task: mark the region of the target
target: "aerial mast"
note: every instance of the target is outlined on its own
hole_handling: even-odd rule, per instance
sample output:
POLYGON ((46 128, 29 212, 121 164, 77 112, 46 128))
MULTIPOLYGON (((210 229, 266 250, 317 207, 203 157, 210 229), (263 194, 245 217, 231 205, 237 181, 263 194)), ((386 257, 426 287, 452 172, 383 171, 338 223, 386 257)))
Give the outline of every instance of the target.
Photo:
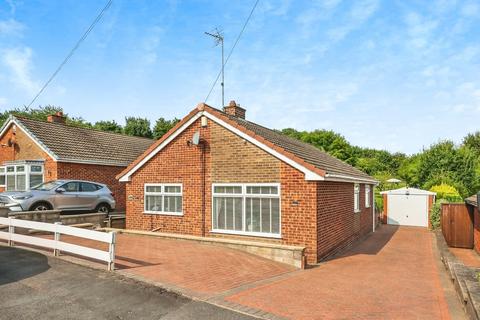
POLYGON ((205 32, 205 34, 214 38, 215 40, 215 46, 217 46, 221 43, 221 52, 222 64, 221 75, 222 79, 221 83, 222 91, 222 108, 225 107, 225 100, 224 89, 225 85, 224 80, 224 37, 222 33, 216 28, 214 32, 210 33, 211 32, 205 32))

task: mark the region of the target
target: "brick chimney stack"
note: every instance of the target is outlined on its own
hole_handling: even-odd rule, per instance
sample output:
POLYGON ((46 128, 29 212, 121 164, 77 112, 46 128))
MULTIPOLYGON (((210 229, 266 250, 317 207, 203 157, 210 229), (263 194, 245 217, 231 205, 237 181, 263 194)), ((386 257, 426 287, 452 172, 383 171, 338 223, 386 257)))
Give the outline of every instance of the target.
POLYGON ((247 110, 243 108, 233 100, 231 101, 230 101, 229 105, 224 107, 224 112, 230 115, 243 119, 245 119, 246 111, 247 110))
POLYGON ((66 122, 66 118, 63 114, 63 112, 58 112, 55 114, 50 115, 47 117, 47 121, 53 123, 58 123, 65 124, 66 122))

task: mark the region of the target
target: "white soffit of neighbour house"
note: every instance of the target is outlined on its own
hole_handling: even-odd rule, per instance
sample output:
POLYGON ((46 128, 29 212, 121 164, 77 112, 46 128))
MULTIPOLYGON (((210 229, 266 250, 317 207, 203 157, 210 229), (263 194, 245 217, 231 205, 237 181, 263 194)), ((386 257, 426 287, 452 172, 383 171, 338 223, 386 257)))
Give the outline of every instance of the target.
POLYGON ((316 181, 323 181, 324 177, 310 170, 291 159, 285 156, 252 137, 238 129, 206 111, 200 111, 180 127, 136 165, 119 179, 119 181, 124 182, 130 181, 130 176, 140 168, 154 156, 198 119, 202 116, 205 116, 223 127, 255 145, 272 155, 297 169, 305 174, 305 180, 316 181))

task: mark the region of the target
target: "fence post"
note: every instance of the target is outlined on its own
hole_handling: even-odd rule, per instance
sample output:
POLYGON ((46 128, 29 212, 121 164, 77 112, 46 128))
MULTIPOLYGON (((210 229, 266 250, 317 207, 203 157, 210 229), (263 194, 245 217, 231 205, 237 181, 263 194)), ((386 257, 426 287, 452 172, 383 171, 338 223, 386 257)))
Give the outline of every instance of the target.
POLYGON ((109 248, 110 260, 108 263, 108 271, 114 271, 115 267, 115 261, 114 263, 115 255, 116 236, 116 232, 114 231, 109 233, 111 234, 111 243, 109 244, 109 248))
POLYGON ((14 217, 8 217, 9 221, 8 229, 9 233, 8 247, 9 246, 14 246, 14 241, 12 240, 14 232, 15 232, 15 228, 12 224, 12 220, 16 218, 14 217))
POLYGON ((58 243, 60 240, 60 232, 58 232, 58 225, 62 225, 62 222, 55 222, 55 231, 54 235, 55 247, 53 251, 54 256, 58 256, 60 255, 60 251, 58 248, 58 243))

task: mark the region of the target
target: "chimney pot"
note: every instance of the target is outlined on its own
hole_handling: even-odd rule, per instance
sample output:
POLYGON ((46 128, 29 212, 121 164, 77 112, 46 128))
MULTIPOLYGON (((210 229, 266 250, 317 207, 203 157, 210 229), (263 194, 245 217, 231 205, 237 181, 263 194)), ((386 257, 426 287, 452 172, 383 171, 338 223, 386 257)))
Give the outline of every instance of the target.
POLYGON ((240 104, 237 104, 234 99, 229 102, 229 105, 224 107, 224 112, 230 115, 234 116, 238 118, 245 119, 246 110, 244 108, 240 107, 240 104))

